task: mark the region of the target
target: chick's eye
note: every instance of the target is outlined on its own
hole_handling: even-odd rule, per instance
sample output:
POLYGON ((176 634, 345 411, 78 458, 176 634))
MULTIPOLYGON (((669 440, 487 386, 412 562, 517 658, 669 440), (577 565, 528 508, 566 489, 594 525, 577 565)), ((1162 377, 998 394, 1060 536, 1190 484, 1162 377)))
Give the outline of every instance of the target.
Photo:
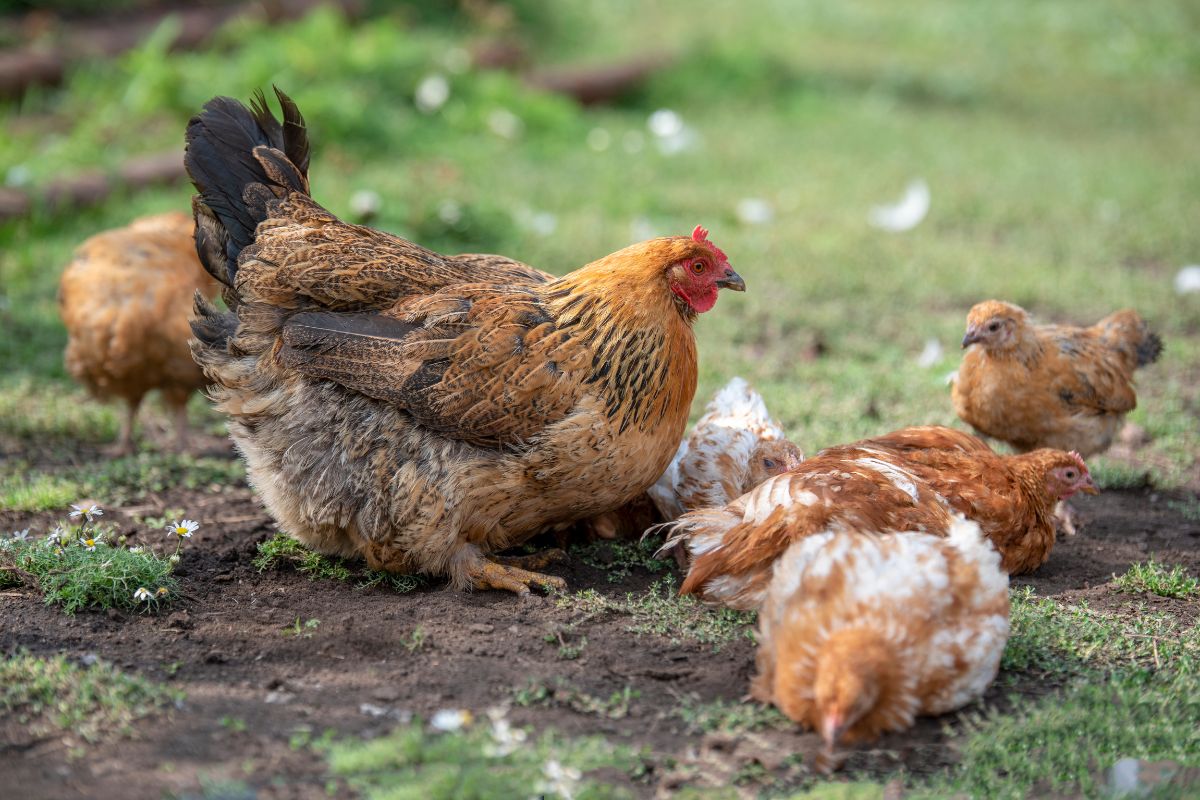
POLYGON ((1001 326, 998 321, 992 321, 988 326, 988 330, 994 332, 999 330, 1001 326))
POLYGON ((764 468, 768 470, 772 470, 777 467, 777 463, 773 460, 769 458, 763 459, 763 464, 764 468))
POLYGON ((705 261, 698 259, 691 263, 691 268, 694 273, 699 274, 705 271, 705 261))

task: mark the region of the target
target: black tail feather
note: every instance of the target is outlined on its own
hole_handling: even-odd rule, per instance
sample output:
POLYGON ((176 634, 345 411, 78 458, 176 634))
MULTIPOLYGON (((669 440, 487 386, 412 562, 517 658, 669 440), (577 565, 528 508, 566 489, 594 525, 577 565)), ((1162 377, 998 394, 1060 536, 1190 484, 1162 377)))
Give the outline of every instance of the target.
POLYGON ((309 146, 302 116, 294 102, 276 87, 284 118, 283 125, 273 116, 261 91, 252 100, 253 111, 230 97, 216 97, 205 104, 203 112, 190 120, 186 136, 185 166, 200 195, 193 204, 196 221, 197 252, 209 273, 231 287, 236 276, 238 254, 253 242, 256 226, 268 216, 268 202, 294 192, 308 194, 309 146))
POLYGON ((223 349, 227 346, 228 340, 235 335, 238 323, 237 317, 233 313, 221 311, 207 300, 198 290, 194 297, 194 307, 195 317, 190 324, 194 337, 206 346, 223 349))
POLYGON ((1164 347, 1161 337, 1156 333, 1148 331, 1147 335, 1137 347, 1138 366, 1141 367, 1157 361, 1163 351, 1164 347))

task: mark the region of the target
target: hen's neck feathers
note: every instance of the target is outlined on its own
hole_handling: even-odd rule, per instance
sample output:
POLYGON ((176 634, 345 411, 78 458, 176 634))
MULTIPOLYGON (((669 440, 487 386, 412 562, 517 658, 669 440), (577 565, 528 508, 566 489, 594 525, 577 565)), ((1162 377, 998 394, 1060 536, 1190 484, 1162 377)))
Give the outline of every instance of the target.
POLYGON ((664 271, 674 262, 687 257, 695 245, 686 239, 658 239, 626 248, 540 287, 559 328, 585 331, 594 355, 588 382, 603 385, 609 417, 622 419, 622 430, 631 425, 645 430, 667 419, 685 424, 697 382, 696 348, 691 326, 696 314, 680 307, 680 302, 670 290, 664 271))

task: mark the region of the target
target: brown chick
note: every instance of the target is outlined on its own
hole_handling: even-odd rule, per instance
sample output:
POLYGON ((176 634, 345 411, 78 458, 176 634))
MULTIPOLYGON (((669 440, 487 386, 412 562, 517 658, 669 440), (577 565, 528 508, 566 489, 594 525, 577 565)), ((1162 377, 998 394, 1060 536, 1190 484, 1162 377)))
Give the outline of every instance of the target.
POLYGON ((211 299, 219 287, 201 266, 195 251, 192 218, 182 213, 174 212, 140 218, 126 227, 99 233, 81 244, 60 279, 59 309, 69 337, 64 359, 69 373, 99 399, 120 398, 127 406, 114 452, 123 455, 131 452, 135 416, 146 393, 158 389, 174 413, 177 447, 186 443, 186 404, 192 393, 206 384, 203 374, 192 358, 188 345, 193 295, 197 292, 211 299))
POLYGON ((738 609, 753 610, 761 604, 776 560, 796 541, 831 530, 849 529, 946 533, 957 512, 976 522, 1000 551, 1005 569, 1015 574, 1037 568, 1048 556, 1056 539, 1052 512, 1058 500, 1080 491, 1095 492, 1090 474, 1078 455, 1050 450, 1002 457, 970 435, 940 427, 908 428, 882 437, 823 450, 792 471, 773 478, 724 507, 689 512, 668 527, 672 532, 666 546, 684 543, 691 557, 691 567, 679 591, 738 609))
POLYGON ((1158 359, 1163 342, 1133 310, 1118 311, 1089 328, 1034 324, 1023 308, 992 299, 971 308, 962 345, 966 352, 953 384, 952 397, 957 415, 983 434, 1008 443, 1020 452, 1046 447, 1077 451, 1085 458, 1108 449, 1126 414, 1136 408, 1133 371, 1158 359))
POLYGON ((247 461, 249 477, 282 528, 319 552, 362 557, 375 569, 446 576, 460 588, 495 588, 528 595, 530 586, 563 587, 562 579, 530 571, 538 561, 500 561, 494 555, 551 526, 607 512, 643 493, 666 468, 683 434, 696 385, 695 318, 715 305, 719 288, 744 290, 744 283, 704 231, 635 244, 557 279, 502 256, 446 257, 401 238, 338 220, 309 197, 309 144, 301 115, 292 100, 277 91, 285 119, 278 123, 259 95, 253 111, 230 98, 214 98, 188 126, 185 165, 200 195, 194 200, 197 251, 209 272, 225 283, 230 315, 202 305, 192 353, 216 385, 212 395, 229 419, 230 432, 247 461))
POLYGON ((751 693, 758 700, 775 704, 789 718, 820 733, 825 742, 824 762, 831 767, 836 745, 875 740, 881 733, 909 729, 916 716, 945 714, 980 698, 996 676, 1009 632, 1008 575, 1000 568, 1000 558, 976 524, 957 517, 943 537, 916 533, 880 535, 873 529, 843 528, 809 537, 792 545, 780 558, 760 613, 760 642, 751 693))

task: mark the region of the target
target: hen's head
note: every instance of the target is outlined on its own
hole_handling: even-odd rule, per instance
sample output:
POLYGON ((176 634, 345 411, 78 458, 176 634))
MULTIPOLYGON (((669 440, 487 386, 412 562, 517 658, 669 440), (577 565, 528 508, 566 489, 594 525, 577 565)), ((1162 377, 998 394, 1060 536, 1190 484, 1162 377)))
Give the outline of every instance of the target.
POLYGON ((985 349, 995 352, 1013 349, 1018 346, 1023 331, 1028 321, 1028 314, 1017 305, 995 300, 988 300, 975 305, 968 314, 966 332, 961 344, 964 349, 975 343, 981 344, 985 349))
POLYGON ((815 726, 825 742, 826 754, 831 755, 835 746, 843 741, 853 741, 855 728, 881 706, 886 706, 896 689, 896 659, 881 637, 866 627, 837 631, 821 647, 816 678, 813 688, 814 708, 818 718, 815 726))
POLYGON ((797 468, 802 463, 803 454, 799 447, 786 439, 764 440, 758 444, 751 457, 746 483, 742 488, 743 492, 747 492, 772 477, 797 468))
POLYGON ((1077 453, 1051 449, 1041 449, 1017 458, 1029 461, 1033 479, 1043 487, 1047 500, 1055 503, 1077 493, 1098 494, 1099 490, 1081 456, 1077 453))

